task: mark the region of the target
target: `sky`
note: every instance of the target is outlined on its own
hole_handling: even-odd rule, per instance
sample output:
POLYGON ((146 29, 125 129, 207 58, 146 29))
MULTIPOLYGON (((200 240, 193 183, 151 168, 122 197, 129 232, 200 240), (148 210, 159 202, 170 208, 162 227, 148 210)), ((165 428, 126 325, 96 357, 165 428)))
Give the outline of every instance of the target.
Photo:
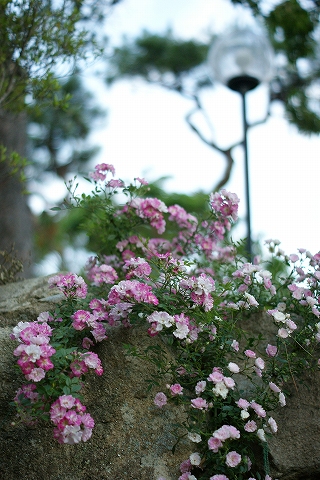
MULTIPOLYGON (((130 180, 139 176, 152 181, 164 176, 172 177, 164 185, 166 190, 189 194, 201 190, 209 193, 222 174, 224 163, 223 156, 205 145, 190 129, 183 118, 194 105, 176 94, 137 79, 119 81, 110 88, 101 90, 99 103, 109 111, 104 127, 93 132, 90 141, 102 148, 94 163, 110 163, 115 166, 117 179, 130 180)), ((303 136, 285 120, 282 104, 274 104, 271 110, 271 115, 266 122, 251 129, 248 135, 248 154, 249 158, 252 236, 254 240, 279 239, 282 247, 288 255, 300 248, 305 248, 316 254, 320 249, 319 204, 319 185, 320 169, 319 154, 320 140, 318 136, 303 136)), ((144 29, 163 34, 169 26, 177 36, 186 39, 192 38, 207 42, 210 33, 222 33, 239 13, 241 9, 234 9, 229 0, 123 0, 114 9, 107 22, 107 34, 112 45, 120 44, 123 35, 134 38, 144 29)), ((215 140, 223 149, 243 139, 241 101, 239 94, 217 84, 203 99, 207 113, 214 127, 215 140)), ((239 238, 246 235, 245 221, 244 158, 242 146, 234 150, 235 165, 231 179, 225 188, 236 193, 240 199, 240 222, 236 234, 239 238)), ((261 85, 247 95, 248 122, 254 122, 265 117, 267 106, 267 86, 261 85)), ((266 6, 277 2, 270 0, 266 6)))

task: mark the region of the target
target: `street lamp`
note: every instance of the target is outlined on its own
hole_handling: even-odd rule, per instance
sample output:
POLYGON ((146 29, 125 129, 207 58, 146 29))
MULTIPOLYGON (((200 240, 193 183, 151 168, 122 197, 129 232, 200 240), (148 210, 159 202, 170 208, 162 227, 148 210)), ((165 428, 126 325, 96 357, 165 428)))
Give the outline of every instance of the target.
POLYGON ((252 249, 251 226, 249 182, 247 135, 248 128, 246 108, 246 93, 256 88, 259 84, 271 81, 273 70, 273 51, 265 35, 257 28, 241 27, 237 25, 228 30, 214 41, 209 51, 208 58, 208 65, 210 72, 213 81, 217 81, 223 84, 229 88, 240 93, 242 100, 243 124, 243 138, 245 169, 245 185, 247 214, 246 218, 247 224, 247 238, 246 249, 249 261, 252 261, 252 249))

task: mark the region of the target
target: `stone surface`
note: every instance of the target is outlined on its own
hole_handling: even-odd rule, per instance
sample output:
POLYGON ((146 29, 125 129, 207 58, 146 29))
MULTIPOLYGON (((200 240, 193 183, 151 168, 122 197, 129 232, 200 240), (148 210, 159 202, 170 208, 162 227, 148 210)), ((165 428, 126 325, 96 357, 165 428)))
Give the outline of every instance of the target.
POLYGON ((85 403, 96 424, 92 437, 88 442, 74 446, 60 445, 52 439, 52 430, 50 426, 25 427, 21 425, 12 426, 11 422, 15 420, 15 412, 8 404, 23 381, 22 377, 14 367, 15 361, 12 352, 17 343, 8 339, 12 328, 19 321, 35 320, 39 312, 54 308, 54 302, 59 300, 58 293, 48 289, 46 278, 23 281, 0 287, 0 406, 1 416, 0 439, 0 449, 2 460, 0 464, 0 480, 93 480, 97 479, 140 480, 155 480, 162 475, 168 480, 179 478, 178 466, 191 452, 189 444, 179 445, 174 456, 171 451, 175 441, 174 424, 184 420, 184 413, 176 407, 161 410, 153 405, 154 394, 148 394, 146 380, 152 372, 150 365, 139 359, 125 356, 122 343, 131 343, 136 346, 154 343, 142 329, 114 329, 110 331, 109 339, 98 346, 97 351, 102 361, 104 369, 104 376, 89 375, 85 388, 85 403))
MULTIPOLYGON (((278 433, 269 439, 270 459, 270 465, 273 479, 290 480, 320 480, 320 458, 319 454, 320 446, 320 371, 312 374, 306 374, 302 381, 295 380, 295 384, 286 387, 286 399, 287 405, 271 413, 278 425, 278 433)), ((264 339, 261 346, 265 347, 266 341, 273 344, 277 328, 266 313, 254 314, 243 322, 243 328, 255 337, 262 333, 264 339)))
MULTIPOLYGON (((0 448, 1 455, 0 480, 157 480, 161 475, 168 480, 178 480, 178 465, 194 450, 189 444, 181 444, 174 455, 170 452, 175 441, 174 424, 184 419, 184 411, 172 407, 161 410, 153 405, 153 395, 147 393, 146 382, 152 372, 150 365, 139 359, 125 356, 122 344, 129 343, 139 346, 153 344, 156 339, 150 339, 142 329, 111 329, 108 340, 96 347, 105 371, 102 377, 89 375, 85 387, 85 404, 97 423, 92 438, 86 443, 73 446, 57 444, 52 437, 52 427, 45 425, 29 428, 19 425, 12 426, 11 422, 15 420, 15 411, 8 405, 23 380, 22 376, 15 368, 15 359, 11 353, 17 344, 8 338, 12 328, 19 321, 35 320, 40 311, 53 309, 61 298, 58 292, 48 288, 46 278, 23 281, 0 287, 0 448)), ((270 440, 270 461, 273 479, 286 480, 318 480, 320 476, 320 375, 306 377, 304 383, 292 388, 286 406, 273 414, 279 426, 279 433, 270 440)), ((245 321, 243 326, 254 334, 262 332, 267 336, 273 332, 269 317, 262 315, 245 321)))

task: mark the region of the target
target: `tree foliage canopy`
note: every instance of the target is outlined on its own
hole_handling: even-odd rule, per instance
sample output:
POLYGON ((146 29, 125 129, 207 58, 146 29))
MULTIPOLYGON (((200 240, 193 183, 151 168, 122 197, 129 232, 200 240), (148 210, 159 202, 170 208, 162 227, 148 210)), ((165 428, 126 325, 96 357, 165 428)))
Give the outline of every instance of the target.
POLYGON ((320 63, 319 43, 320 39, 320 2, 316 0, 306 2, 295 0, 284 0, 276 5, 269 11, 265 10, 265 1, 239 0, 231 0, 236 4, 241 4, 250 8, 254 14, 263 21, 267 28, 274 49, 281 63, 276 72, 275 78, 271 86, 271 100, 279 100, 284 103, 288 120, 297 126, 302 133, 320 133, 320 111, 318 99, 319 95, 320 63))
POLYGON ((53 74, 53 70, 59 65, 71 65, 79 59, 99 52, 100 48, 97 41, 97 36, 92 29, 88 28, 91 21, 102 21, 106 14, 108 6, 115 4, 114 0, 103 0, 99 2, 91 0, 0 0, 0 106, 12 109, 23 107, 25 96, 29 94, 35 98, 51 98, 59 86, 53 74))
POLYGON ((111 62, 111 73, 106 80, 110 83, 123 76, 134 76, 138 75, 143 77, 148 81, 153 82, 157 81, 168 87, 181 91, 183 80, 195 69, 205 61, 208 48, 205 44, 191 39, 186 41, 175 38, 170 29, 165 35, 153 34, 145 30, 141 35, 132 42, 130 39, 125 38, 122 47, 115 48, 111 62))
POLYGON ((41 171, 45 170, 57 173, 60 177, 65 178, 66 173, 71 170, 76 171, 97 152, 97 148, 86 146, 87 139, 96 120, 104 116, 104 112, 95 105, 92 94, 86 90, 79 75, 76 74, 60 82, 58 99, 68 98, 68 107, 65 109, 48 104, 36 103, 29 113, 29 157, 33 163, 33 167, 37 172, 36 176, 41 178, 41 171))

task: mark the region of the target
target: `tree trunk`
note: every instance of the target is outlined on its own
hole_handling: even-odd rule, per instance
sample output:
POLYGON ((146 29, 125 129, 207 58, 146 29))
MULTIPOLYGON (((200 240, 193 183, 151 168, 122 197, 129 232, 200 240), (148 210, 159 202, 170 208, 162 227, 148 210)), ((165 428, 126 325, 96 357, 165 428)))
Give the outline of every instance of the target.
MULTIPOLYGON (((27 196, 23 192, 24 186, 21 182, 18 174, 12 174, 10 166, 7 161, 0 161, 0 250, 9 252, 14 248, 14 256, 22 262, 24 270, 20 276, 27 278, 32 276, 32 247, 33 225, 32 216, 29 208, 27 204, 27 196)), ((26 153, 26 117, 25 113, 15 114, 1 110, 0 113, 0 145, 4 145, 8 157, 13 151, 24 157, 26 153)))

